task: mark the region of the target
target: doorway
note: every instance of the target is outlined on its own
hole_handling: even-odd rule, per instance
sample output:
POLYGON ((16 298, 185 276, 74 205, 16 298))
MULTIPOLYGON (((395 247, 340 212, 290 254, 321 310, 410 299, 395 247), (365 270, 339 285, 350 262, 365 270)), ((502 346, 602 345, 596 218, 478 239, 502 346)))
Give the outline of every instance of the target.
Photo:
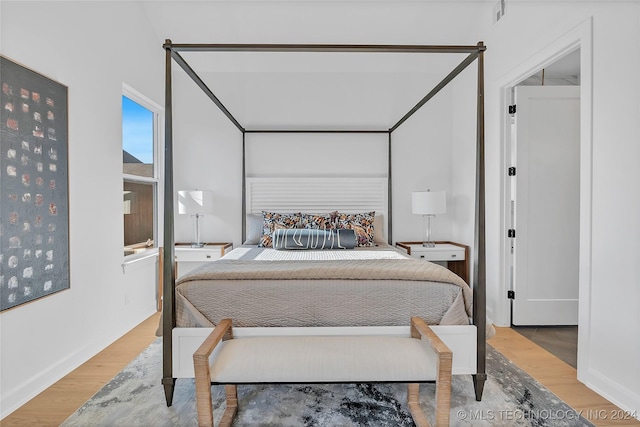
POLYGON ((572 366, 577 367, 578 308, 580 229, 580 50, 576 49, 542 68, 511 87, 509 115, 508 155, 507 208, 508 237, 509 295, 511 299, 511 325, 518 332, 535 342, 572 366))

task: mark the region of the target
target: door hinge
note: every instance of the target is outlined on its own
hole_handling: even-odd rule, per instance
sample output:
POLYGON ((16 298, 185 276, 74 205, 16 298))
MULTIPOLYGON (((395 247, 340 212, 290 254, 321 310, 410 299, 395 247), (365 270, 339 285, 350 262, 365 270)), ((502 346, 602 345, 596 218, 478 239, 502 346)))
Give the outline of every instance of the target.
POLYGON ((511 290, 509 290, 508 289, 507 294, 508 299, 515 299, 515 291, 511 290))
POLYGON ((508 232, 508 238, 515 238, 516 236, 515 229, 509 229, 508 232))
POLYGON ((516 104, 513 104, 508 106, 508 113, 511 114, 516 114, 516 104))
POLYGON ((515 176, 516 174, 516 167, 509 167, 508 170, 508 176, 515 176))

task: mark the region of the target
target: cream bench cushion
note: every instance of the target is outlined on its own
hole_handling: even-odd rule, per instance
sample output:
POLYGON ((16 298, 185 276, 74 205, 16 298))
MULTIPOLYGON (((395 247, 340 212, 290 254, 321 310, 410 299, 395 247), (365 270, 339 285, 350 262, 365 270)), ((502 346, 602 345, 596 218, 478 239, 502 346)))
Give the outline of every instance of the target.
POLYGON ((212 383, 222 384, 277 383, 321 383, 342 382, 346 383, 369 382, 413 382, 436 381, 436 355, 426 342, 408 337, 380 336, 267 336, 232 339, 221 343, 222 348, 210 367, 212 383))

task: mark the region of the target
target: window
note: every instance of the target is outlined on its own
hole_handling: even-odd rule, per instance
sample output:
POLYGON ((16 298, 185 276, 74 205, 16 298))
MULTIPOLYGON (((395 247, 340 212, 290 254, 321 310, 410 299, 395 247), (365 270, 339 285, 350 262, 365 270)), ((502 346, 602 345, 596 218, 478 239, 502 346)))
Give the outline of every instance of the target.
POLYGON ((158 193, 159 181, 157 164, 158 142, 158 128, 160 108, 131 89, 125 88, 122 98, 122 138, 123 160, 123 205, 124 227, 124 256, 136 254, 157 246, 158 203, 159 197, 158 193))

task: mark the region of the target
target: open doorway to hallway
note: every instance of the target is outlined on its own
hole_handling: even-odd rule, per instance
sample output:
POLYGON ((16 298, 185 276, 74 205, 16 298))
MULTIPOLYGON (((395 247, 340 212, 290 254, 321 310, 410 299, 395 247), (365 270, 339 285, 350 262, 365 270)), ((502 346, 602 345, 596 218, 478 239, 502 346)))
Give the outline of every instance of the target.
POLYGON ((511 130, 507 149, 510 161, 508 190, 510 251, 507 262, 510 270, 511 324, 515 330, 575 368, 577 364, 578 304, 578 257, 579 253, 580 189, 580 50, 576 49, 527 77, 511 88, 512 106, 509 110, 511 130))
POLYGON ((514 330, 554 355, 572 367, 577 369, 577 355, 578 325, 573 326, 511 326, 514 330))

